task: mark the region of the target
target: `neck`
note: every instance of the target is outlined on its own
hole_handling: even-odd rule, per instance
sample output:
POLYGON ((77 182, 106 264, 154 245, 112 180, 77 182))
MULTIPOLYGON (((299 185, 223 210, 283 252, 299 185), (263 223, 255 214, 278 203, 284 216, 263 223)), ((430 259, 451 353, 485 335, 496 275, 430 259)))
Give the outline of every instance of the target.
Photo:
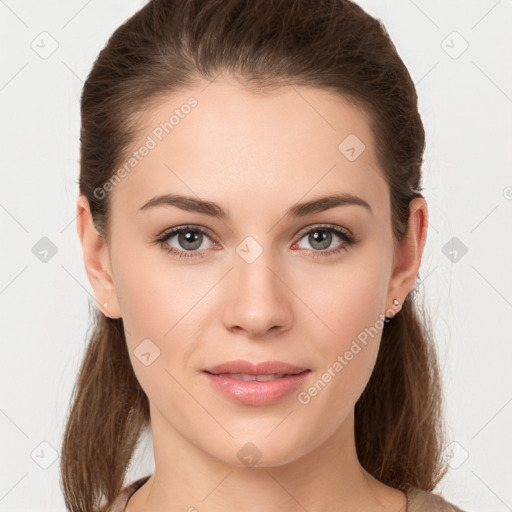
POLYGON ((268 462, 248 467, 228 463, 210 455, 190 442, 173 429, 169 429, 168 423, 159 414, 152 411, 152 425, 155 468, 153 475, 130 499, 125 512, 139 512, 146 509, 155 512, 199 511, 226 512, 241 510, 248 512, 280 512, 284 510, 292 512, 363 512, 406 511, 406 498, 403 492, 384 485, 364 470, 358 461, 355 445, 353 412, 327 441, 301 457, 285 463, 281 461, 268 462))

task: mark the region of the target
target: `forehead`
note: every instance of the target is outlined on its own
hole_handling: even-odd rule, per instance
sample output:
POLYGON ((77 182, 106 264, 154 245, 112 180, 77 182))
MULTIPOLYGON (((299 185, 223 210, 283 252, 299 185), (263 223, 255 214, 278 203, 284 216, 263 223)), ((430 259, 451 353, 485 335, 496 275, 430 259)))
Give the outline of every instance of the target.
POLYGON ((233 80, 223 78, 210 83, 206 82, 162 97, 140 116, 137 138, 125 155, 123 176, 110 192, 113 210, 123 209, 123 215, 137 214, 139 208, 152 197, 164 193, 178 193, 206 198, 231 209, 253 208, 257 205, 282 204, 281 210, 299 199, 335 191, 362 196, 376 209, 385 209, 388 203, 387 186, 378 167, 368 114, 348 99, 328 91, 307 86, 287 86, 262 94, 249 91, 233 80))

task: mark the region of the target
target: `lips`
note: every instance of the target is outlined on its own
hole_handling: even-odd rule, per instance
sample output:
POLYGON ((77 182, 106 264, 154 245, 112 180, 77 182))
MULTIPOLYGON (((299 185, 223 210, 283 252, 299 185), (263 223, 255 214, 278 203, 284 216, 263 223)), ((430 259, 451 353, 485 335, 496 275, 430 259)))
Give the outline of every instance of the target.
POLYGON ((285 376, 299 374, 309 370, 309 369, 293 365, 279 361, 266 361, 259 363, 254 363, 243 360, 233 360, 221 364, 205 368, 203 371, 215 375, 224 376, 240 380, 256 380, 260 381, 278 378, 285 376))
POLYGON ((218 392, 232 401, 247 406, 266 406, 280 402, 306 384, 307 380, 312 372, 308 369, 278 361, 267 361, 257 364, 241 360, 233 360, 218 365, 205 368, 202 373, 208 384, 218 392))

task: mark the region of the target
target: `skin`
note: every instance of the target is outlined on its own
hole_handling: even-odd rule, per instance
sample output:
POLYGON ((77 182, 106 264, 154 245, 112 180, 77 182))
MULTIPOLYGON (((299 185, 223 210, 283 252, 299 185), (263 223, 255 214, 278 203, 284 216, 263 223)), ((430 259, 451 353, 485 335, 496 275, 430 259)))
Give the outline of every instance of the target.
MULTIPOLYGON (((80 195, 77 204, 77 227, 83 250, 86 272, 104 313, 113 318, 123 318, 130 357, 136 376, 149 399, 155 463, 154 475, 129 500, 126 512, 198 510, 212 512, 243 510, 247 512, 406 511, 406 495, 374 479, 361 467, 354 447, 354 407, 373 370, 381 338, 381 331, 307 404, 300 404, 295 393, 270 406, 239 405, 213 390, 200 371, 207 366, 238 358, 253 361, 280 360, 313 370, 301 390, 311 387, 364 330, 390 311, 395 297, 401 304, 413 286, 419 268, 427 234, 428 210, 423 197, 411 201, 408 235, 400 245, 392 237, 389 192, 376 159, 374 144, 365 113, 338 95, 306 86, 285 87, 266 95, 251 94, 231 78, 223 77, 166 97, 141 120, 140 136, 132 148, 139 148, 153 128, 194 95, 199 104, 110 192, 112 237, 105 241, 93 227, 87 200, 80 195), (335 192, 355 194, 370 203, 373 214, 356 205, 340 206, 300 218, 284 218, 284 212, 291 205, 335 192), (144 202, 161 193, 184 194, 216 202, 231 215, 222 220, 169 205, 138 211, 144 202), (162 246, 154 241, 167 229, 192 223, 211 230, 216 239, 205 234, 199 250, 205 257, 181 259, 168 253, 169 244, 184 252, 188 246, 174 234, 162 246), (312 256, 322 250, 308 234, 320 222, 347 229, 360 240, 335 254, 312 256), (337 147, 352 132, 367 146, 357 159, 350 162, 337 147), (264 250, 256 260, 248 264, 235 250, 247 236, 253 236, 264 250), (149 366, 143 365, 133 351, 148 337, 161 353, 149 366), (244 466, 236 453, 249 441, 262 453, 255 467, 244 466)), ((334 234, 326 251, 346 243, 334 234)))

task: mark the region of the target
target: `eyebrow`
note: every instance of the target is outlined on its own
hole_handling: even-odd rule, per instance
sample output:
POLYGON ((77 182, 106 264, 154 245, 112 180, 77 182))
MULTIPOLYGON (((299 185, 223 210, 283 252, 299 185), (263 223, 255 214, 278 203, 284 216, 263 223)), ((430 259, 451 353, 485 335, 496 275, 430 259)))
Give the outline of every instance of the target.
MULTIPOLYGON (((163 194, 152 198, 143 205, 138 211, 142 211, 159 206, 173 206, 186 211, 191 211, 208 215, 221 219, 229 218, 229 214, 217 204, 213 202, 188 196, 172 194, 163 194)), ((355 205, 363 207, 373 216, 373 212, 369 203, 360 197, 347 193, 339 193, 321 197, 305 202, 295 204, 286 210, 285 217, 303 217, 311 214, 325 211, 335 207, 349 205, 355 205)))

